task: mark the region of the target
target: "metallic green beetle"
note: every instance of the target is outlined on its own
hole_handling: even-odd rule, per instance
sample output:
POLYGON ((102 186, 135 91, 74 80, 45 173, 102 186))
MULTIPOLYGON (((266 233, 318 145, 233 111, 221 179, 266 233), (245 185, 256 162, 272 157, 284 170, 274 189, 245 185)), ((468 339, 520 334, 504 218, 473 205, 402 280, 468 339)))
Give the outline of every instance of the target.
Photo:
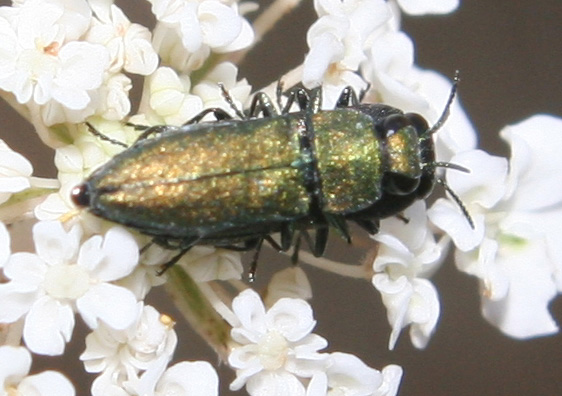
POLYGON ((351 88, 344 89, 334 110, 321 110, 321 90, 292 89, 282 113, 278 114, 270 99, 263 93, 256 94, 248 116, 237 110, 225 89, 224 95, 241 119, 233 119, 221 109, 208 109, 182 127, 164 126, 149 127, 134 144, 97 170, 71 193, 73 201, 99 217, 131 227, 149 236, 160 245, 181 250, 173 262, 194 245, 205 244, 241 250, 256 249, 253 268, 264 239, 283 252, 294 246, 297 253, 303 236, 316 256, 322 255, 326 246, 329 227, 333 227, 349 241, 348 221, 354 221, 371 233, 377 233, 379 219, 398 214, 418 199, 424 199, 431 191, 436 181, 435 170, 436 165, 432 133, 440 127, 446 117, 456 86, 455 82, 446 110, 438 123, 431 129, 421 116, 379 104, 360 104, 351 88), (213 122, 198 122, 210 112, 218 119, 213 122), (280 244, 271 239, 272 233, 280 233, 280 244), (288 112, 294 102, 301 110, 296 112, 288 112), (314 241, 308 233, 312 228, 316 231, 314 241))

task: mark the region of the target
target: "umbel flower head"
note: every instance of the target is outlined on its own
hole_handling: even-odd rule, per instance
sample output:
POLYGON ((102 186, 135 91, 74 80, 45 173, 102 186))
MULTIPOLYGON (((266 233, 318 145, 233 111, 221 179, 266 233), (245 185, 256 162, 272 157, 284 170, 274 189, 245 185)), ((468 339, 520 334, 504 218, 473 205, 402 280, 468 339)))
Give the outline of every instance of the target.
MULTIPOLYGON (((371 356, 337 351, 323 334, 314 311, 316 286, 307 278, 307 264, 362 282, 382 301, 388 315, 379 316, 389 328, 388 349, 394 349, 406 327, 414 348, 428 346, 441 318, 440 289, 431 277, 446 263, 447 251, 453 251, 456 268, 478 278, 483 317, 507 336, 525 339, 559 332, 548 306, 561 288, 562 251, 558 242, 562 214, 561 171, 562 119, 538 114, 499 132, 512 149, 509 159, 494 155, 477 147, 477 134, 457 100, 443 107, 453 89, 450 79, 415 65, 414 42, 401 28, 401 15, 449 14, 460 5, 454 0, 314 0, 317 19, 311 22, 306 37, 308 51, 298 65, 264 87, 252 86, 237 66, 283 15, 298 6, 298 0, 274 0, 269 6, 234 0, 150 0, 143 4, 150 11, 154 27, 133 22, 125 9, 107 0, 16 0, 0 9, 0 96, 32 124, 42 142, 54 150, 57 179, 35 178, 31 162, 0 139, 0 311, 2 390, 7 394, 86 394, 86 389, 75 390, 69 378, 53 370, 29 375, 33 354, 68 358, 66 347, 73 337, 85 337, 81 363, 92 378, 91 395, 216 395, 220 386, 214 358, 210 362, 191 360, 188 336, 175 330, 175 323, 186 320, 232 372, 229 389, 255 395, 364 395, 393 396, 398 394, 404 369, 392 363, 375 370, 363 361, 371 356), (392 210, 396 204, 381 196, 375 201, 393 217, 354 218, 373 233, 371 243, 377 253, 360 265, 342 264, 299 251, 300 266, 275 270, 260 289, 243 281, 245 270, 239 251, 265 242, 285 248, 287 229, 308 224, 290 208, 271 221, 266 212, 292 194, 320 198, 324 188, 318 175, 325 171, 320 152, 350 141, 361 120, 337 129, 325 109, 357 114, 351 91, 367 103, 383 103, 371 117, 382 121, 394 108, 421 115, 431 126, 408 141, 400 127, 407 116, 374 126, 377 146, 386 162, 423 140, 431 152, 406 156, 434 185, 439 178, 451 194, 430 202, 414 199, 405 210, 392 210), (162 149, 157 156, 166 166, 134 162, 126 175, 128 182, 100 188, 82 182, 121 152, 136 156, 153 142, 173 135, 183 125, 181 152, 190 152, 189 161, 166 162, 174 150, 162 149), (150 202, 151 227, 162 227, 154 240, 136 231, 145 214, 131 200, 114 212, 118 225, 102 219, 109 208, 98 209, 99 218, 75 206, 77 202, 89 207, 96 194, 148 186, 155 187, 155 195, 137 193, 136 202, 150 202), (205 189, 190 188, 200 199, 194 210, 203 223, 178 239, 169 236, 193 212, 179 211, 170 216, 166 206, 175 197, 185 204, 187 192, 180 186, 188 179, 208 182, 205 189), (255 133, 249 118, 262 118, 264 137, 219 149, 233 136, 255 133), (333 142, 311 143, 317 117, 339 134, 333 142), (178 310, 167 312, 153 298, 152 288, 162 285, 178 310), (20 224, 30 224, 31 245, 15 249, 20 224), (280 167, 274 160, 295 145, 298 156, 280 167), (229 231, 242 206, 245 227, 229 231), (297 184, 291 174, 302 168, 310 172, 297 184), (279 130, 296 141, 271 141, 279 130), (89 334, 78 334, 76 320, 83 322, 89 334), (229 128, 229 133, 218 136, 218 123, 229 128), (138 105, 129 96, 134 91, 141 93, 138 105), (123 213, 132 208, 133 216, 125 222, 123 213), (270 171, 274 176, 259 178, 256 174, 270 171), (159 182, 142 183, 144 175, 159 182), (289 93, 276 94, 278 84, 289 93), (233 199, 242 189, 245 199, 233 199), (281 230, 281 239, 268 235, 281 230), (437 159, 421 161, 429 153, 437 159)), ((399 190, 408 200, 412 191, 379 169, 373 184, 385 193, 399 190)), ((337 162, 364 162, 367 144, 345 146, 337 162)), ((347 178, 341 176, 331 186, 343 201, 354 195, 347 178)), ((346 217, 329 214, 323 220, 347 236, 346 217)), ((318 244, 321 248, 325 223, 309 216, 318 244)), ((315 238, 297 233, 289 245, 315 238)), ((365 328, 365 346, 379 335, 365 328)), ((352 176, 360 180, 366 171, 360 168, 352 176)))

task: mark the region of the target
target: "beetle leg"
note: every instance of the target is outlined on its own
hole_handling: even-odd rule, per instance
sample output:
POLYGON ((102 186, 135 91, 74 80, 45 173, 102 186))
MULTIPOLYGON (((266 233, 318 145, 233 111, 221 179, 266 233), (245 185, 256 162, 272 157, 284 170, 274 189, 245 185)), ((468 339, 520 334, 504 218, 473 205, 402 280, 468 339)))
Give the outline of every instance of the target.
POLYGON ((125 122, 125 125, 133 128, 138 131, 144 131, 150 128, 152 126, 137 124, 129 122, 125 122))
POLYGON ((285 251, 289 250, 289 249, 293 243, 295 230, 294 223, 292 222, 287 222, 282 225, 281 232, 281 251, 285 251))
POLYGON ((305 235, 305 239, 307 236, 309 240, 310 238, 309 234, 305 231, 300 231, 296 238, 294 245, 293 252, 291 256, 291 262, 295 265, 298 261, 298 254, 300 249, 301 241, 301 236, 305 235))
POLYGON ((250 117, 257 117, 261 111, 264 117, 271 117, 278 116, 278 113, 269 96, 262 92, 258 92, 253 97, 250 109, 250 114, 249 112, 250 117))
POLYGON ((189 249, 195 245, 199 242, 200 238, 199 236, 190 236, 180 240, 176 239, 171 239, 163 237, 153 237, 152 242, 166 249, 173 250, 178 250, 189 249))
POLYGON ((408 224, 410 220, 410 219, 406 217, 403 213, 399 213, 395 215, 395 217, 402 221, 404 224, 408 224))
POLYGON ((338 108, 354 106, 357 106, 359 103, 357 96, 354 90, 351 86, 346 86, 342 91, 336 103, 336 107, 338 108))
POLYGON ((329 233, 329 227, 323 227, 316 230, 314 245, 315 246, 311 246, 311 250, 314 256, 318 257, 322 256, 325 251, 327 245, 329 233))
POLYGON ((346 243, 351 243, 351 237, 347 223, 345 218, 341 216, 326 215, 326 219, 330 225, 335 228, 338 233, 348 242, 346 243))
POLYGON ((285 114, 289 113, 290 109, 295 101, 296 101, 301 111, 304 111, 307 107, 310 99, 307 91, 303 88, 295 87, 286 92, 287 98, 288 96, 287 102, 283 108, 281 114, 285 114))
POLYGON ((249 239, 244 241, 242 245, 231 244, 219 245, 214 246, 220 248, 234 251, 245 252, 254 249, 260 243, 260 239, 263 239, 263 237, 258 237, 260 238, 255 238, 249 239))
POLYGON ((232 116, 223 109, 221 108, 209 108, 202 111, 197 115, 182 125, 188 125, 197 123, 201 121, 207 114, 212 113, 218 121, 223 120, 228 120, 233 118, 232 116))
MULTIPOLYGON (((269 243, 271 247, 279 252, 280 252, 284 251, 282 246, 269 235, 266 235, 262 238, 269 243)), ((287 250, 286 248, 285 250, 287 250)))
POLYGON ((321 227, 316 229, 314 241, 310 235, 306 230, 300 231, 299 236, 295 245, 295 249, 293 255, 294 257, 296 254, 296 261, 294 258, 292 263, 296 263, 298 260, 298 248, 300 248, 300 236, 304 237, 312 253, 316 257, 322 256, 325 251, 327 244, 329 233, 329 227, 321 227))
POLYGON ((367 83, 367 86, 360 91, 358 96, 359 102, 362 102, 365 96, 371 87, 371 83, 367 83))
POLYGON ((182 249, 181 249, 179 253, 174 256, 167 262, 163 264, 162 264, 161 268, 157 273, 158 276, 161 276, 163 274, 170 268, 180 260, 191 248, 191 245, 190 247, 182 249))
POLYGON ((257 242, 255 246, 255 251, 248 273, 248 280, 249 282, 253 282, 255 280, 259 255, 261 251, 261 248, 263 244, 264 238, 261 238, 256 241, 257 242))
POLYGON ((154 241, 152 241, 150 242, 145 245, 139 250, 139 254, 143 254, 145 252, 154 244, 154 241))
POLYGON ((316 114, 321 110, 322 106, 322 87, 318 87, 313 89, 310 91, 310 98, 308 104, 306 108, 306 114, 309 118, 312 114, 316 114))
POLYGON ((352 220, 371 235, 378 233, 379 229, 379 223, 377 220, 359 219, 352 220))
POLYGON ((157 125, 148 128, 140 135, 139 136, 133 144, 133 145, 148 138, 152 135, 160 134, 176 129, 176 127, 164 125, 157 125))
POLYGON ((283 108, 282 102, 283 90, 283 82, 280 80, 278 80, 276 88, 276 101, 279 109, 282 110, 283 108))

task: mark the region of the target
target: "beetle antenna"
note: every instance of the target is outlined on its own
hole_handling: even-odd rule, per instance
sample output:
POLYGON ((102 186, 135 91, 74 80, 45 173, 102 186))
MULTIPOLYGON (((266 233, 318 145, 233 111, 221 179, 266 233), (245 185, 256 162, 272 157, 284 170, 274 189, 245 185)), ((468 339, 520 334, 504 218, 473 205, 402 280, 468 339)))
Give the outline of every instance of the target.
POLYGON ((247 118, 243 111, 238 107, 234 101, 234 100, 226 88, 223 83, 218 83, 219 88, 220 87, 223 97, 229 105, 231 108, 240 119, 243 120, 247 118))
MULTIPOLYGON (((449 186, 444 179, 440 178, 436 178, 436 182, 442 186, 443 186, 447 193, 452 197, 453 201, 457 204, 464 216, 467 220, 472 229, 474 229, 474 223, 472 218, 466 207, 460 198, 449 186)), ((470 173, 470 169, 469 169, 457 164, 448 162, 434 162, 428 165, 433 169, 439 167, 456 170, 466 173, 470 173)))
POLYGON ((115 145, 121 146, 126 148, 130 147, 128 145, 122 142, 109 137, 105 135, 99 131, 91 124, 89 122, 85 122, 86 126, 87 126, 90 133, 104 141, 106 141, 115 145))
POLYGON ((449 116, 452 103, 456 96, 457 91, 460 80, 460 72, 457 70, 455 73, 450 93, 444 110, 439 118, 435 124, 423 134, 426 136, 430 136, 439 130, 443 125, 446 121, 449 116))
POLYGON ((466 173, 471 173, 470 169, 469 169, 457 164, 448 162, 435 162, 431 165, 435 168, 439 167, 443 168, 456 170, 459 171, 466 173))
POLYGON ((451 197, 458 206, 472 229, 476 229, 475 228, 474 222, 468 210, 460 198, 448 185, 443 179, 437 177, 436 182, 443 186, 446 191, 451 197))

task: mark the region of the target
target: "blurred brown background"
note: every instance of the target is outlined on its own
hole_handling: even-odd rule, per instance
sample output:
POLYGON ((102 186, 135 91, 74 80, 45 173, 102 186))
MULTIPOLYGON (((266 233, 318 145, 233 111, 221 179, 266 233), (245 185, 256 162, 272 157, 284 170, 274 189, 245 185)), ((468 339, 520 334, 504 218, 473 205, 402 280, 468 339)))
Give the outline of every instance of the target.
MULTIPOLYGON (((435 334, 426 350, 418 351, 410 345, 407 330, 403 333, 394 352, 387 351, 389 329, 379 295, 368 283, 348 280, 306 267, 315 293, 313 304, 318 324, 314 331, 330 340, 329 350, 354 353, 376 369, 392 362, 401 365, 405 371, 400 394, 408 396, 435 395, 527 395, 562 395, 562 335, 525 341, 510 340, 488 325, 480 315, 477 281, 458 272, 450 260, 433 278, 442 299, 442 315, 435 334)), ((557 0, 521 1, 484 1, 471 0, 463 2, 455 15, 404 19, 403 28, 415 40, 418 64, 452 77, 455 69, 461 69, 460 98, 480 135, 482 147, 497 154, 507 155, 507 149, 499 139, 498 132, 504 126, 540 112, 562 116, 562 22, 562 2, 557 0)), ((241 69, 240 77, 245 77, 258 88, 280 77, 284 72, 302 62, 306 49, 305 34, 314 17, 311 0, 303 0, 302 5, 279 24, 252 53, 241 69)), ((53 177, 52 152, 45 152, 29 125, 21 121, 13 111, 2 103, 2 120, 0 137, 32 159, 37 175, 53 177)), ((182 347, 176 354, 176 360, 203 359, 217 364, 216 356, 182 322, 176 326, 182 347)), ((76 384, 82 389, 77 394, 87 394, 92 377, 80 372, 81 366, 74 361, 83 350, 83 336, 75 333, 73 351, 67 358, 68 367, 74 367, 76 384)), ((272 254, 261 259, 258 286, 265 283, 273 271, 289 263, 288 259, 272 254)), ((148 3, 120 1, 133 21, 146 21, 150 14, 148 3)), ((360 249, 341 245, 335 240, 329 257, 349 260, 348 253, 363 254, 360 249)), ((175 313, 161 290, 155 290, 148 301, 164 312, 175 313)), ((228 385, 234 374, 223 366, 221 395, 229 394, 228 385)), ((559 298, 550 307, 558 323, 562 323, 562 302, 559 298)), ((56 359, 40 358, 36 368, 57 367, 56 359)), ((263 6, 270 1, 259 1, 263 6)))

